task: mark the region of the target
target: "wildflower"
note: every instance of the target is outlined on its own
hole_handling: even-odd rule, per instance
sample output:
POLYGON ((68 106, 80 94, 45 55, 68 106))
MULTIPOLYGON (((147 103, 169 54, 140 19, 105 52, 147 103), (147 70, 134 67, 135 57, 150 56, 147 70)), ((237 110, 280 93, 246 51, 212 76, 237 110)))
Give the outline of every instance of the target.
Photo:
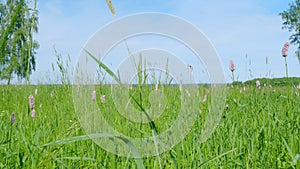
POLYGON ((245 85, 243 88, 244 92, 245 91, 247 90, 245 85))
POLYGON ((189 71, 192 72, 193 70, 193 69, 192 65, 189 65, 189 71))
POLYGON ((31 117, 34 118, 35 118, 35 112, 34 108, 31 112, 31 117))
POLYGON ((287 41, 284 45, 282 49, 282 56, 283 56, 285 60, 286 74, 287 79, 288 77, 288 66, 287 59, 286 58, 288 54, 288 50, 289 48, 290 42, 287 41))
POLYGON ((158 91, 158 84, 155 85, 155 90, 158 91))
POLYGON ((287 41, 287 43, 286 41, 282 49, 282 55, 283 57, 287 57, 288 53, 288 49, 289 49, 290 42, 287 41))
POLYGON ((92 94, 92 100, 95 101, 96 99, 96 91, 93 91, 92 94))
POLYGON ((37 95, 38 91, 38 89, 35 89, 35 95, 37 95))
POLYGON ((13 124, 15 121, 15 117, 14 113, 12 113, 10 119, 11 124, 13 124))
POLYGON ((295 87, 300 90, 300 83, 298 86, 295 87))
POLYGON ((200 108, 199 110, 199 114, 202 114, 202 110, 200 108))
POLYGON ((230 65, 229 69, 233 72, 235 69, 235 64, 233 60, 230 60, 230 65))
POLYGON ((106 96, 105 95, 101 95, 100 99, 102 103, 104 103, 106 99, 106 96))
POLYGON ((235 64, 233 60, 230 60, 230 63, 229 68, 232 73, 232 78, 234 83, 234 76, 235 64))
POLYGON ((242 89, 240 89, 240 93, 242 93, 242 89))
POLYGON ((260 81, 258 79, 256 82, 256 88, 259 89, 260 89, 260 81))
POLYGON ((29 97, 29 105, 30 109, 33 109, 35 105, 34 102, 34 98, 31 94, 29 97))
POLYGON ((234 103, 237 103, 237 101, 234 97, 234 101, 233 99, 234 103))
POLYGON ((269 88, 272 88, 272 85, 270 83, 269 88))

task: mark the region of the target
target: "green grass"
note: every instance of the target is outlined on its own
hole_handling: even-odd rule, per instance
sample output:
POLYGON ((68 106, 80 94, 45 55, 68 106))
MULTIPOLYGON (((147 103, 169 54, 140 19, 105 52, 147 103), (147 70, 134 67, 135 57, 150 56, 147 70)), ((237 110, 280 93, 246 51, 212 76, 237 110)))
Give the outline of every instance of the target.
MULTIPOLYGON (((211 137, 204 143, 200 142, 201 131, 208 111, 209 100, 202 104, 202 99, 209 87, 199 86, 200 97, 198 108, 202 111, 190 132, 183 141, 174 146, 172 150, 155 157, 149 157, 141 159, 134 159, 115 155, 104 150, 87 137, 85 132, 82 128, 74 108, 71 86, 53 85, 23 86, 0 86, 0 125, 1 129, 0 136, 0 168, 135 168, 139 167, 152 168, 262 168, 300 168, 300 162, 297 158, 300 153, 300 90, 293 85, 288 86, 262 87, 259 91, 254 84, 246 87, 247 91, 243 91, 243 86, 228 86, 226 94, 228 110, 224 109, 220 123, 211 137), (34 95, 35 101, 36 118, 31 118, 28 95, 34 95), (10 117, 13 112, 15 116, 15 123, 11 124, 10 117), (38 91, 37 95, 33 94, 36 88, 38 91)), ((105 110, 102 116, 119 132, 132 137, 147 137, 152 135, 150 125, 131 122, 118 113, 114 105, 109 86, 96 86, 97 96, 97 104, 101 110, 105 110), (103 104, 99 98, 100 94, 106 94, 106 100, 103 104)), ((164 86, 165 104, 168 105, 160 116, 153 121, 159 133, 170 127, 175 120, 181 107, 180 100, 180 90, 171 86, 164 86)), ((154 85, 149 87, 135 88, 129 93, 145 108, 149 108, 149 93, 155 89, 154 85), (138 93, 142 90, 142 95, 138 93)), ((133 106, 137 109, 141 108, 138 104, 132 101, 133 106)), ((111 136, 103 134, 96 137, 107 137, 111 136)))

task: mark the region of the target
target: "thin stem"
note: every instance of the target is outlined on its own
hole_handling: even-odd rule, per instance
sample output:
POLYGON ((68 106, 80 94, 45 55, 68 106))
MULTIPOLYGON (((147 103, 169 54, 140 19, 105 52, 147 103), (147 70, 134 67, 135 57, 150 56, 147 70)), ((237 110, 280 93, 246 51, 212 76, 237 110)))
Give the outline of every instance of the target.
POLYGON ((284 57, 285 59, 286 72, 286 76, 288 79, 288 66, 286 57, 284 57))
POLYGON ((232 75, 233 83, 235 81, 234 78, 234 71, 232 71, 232 75))

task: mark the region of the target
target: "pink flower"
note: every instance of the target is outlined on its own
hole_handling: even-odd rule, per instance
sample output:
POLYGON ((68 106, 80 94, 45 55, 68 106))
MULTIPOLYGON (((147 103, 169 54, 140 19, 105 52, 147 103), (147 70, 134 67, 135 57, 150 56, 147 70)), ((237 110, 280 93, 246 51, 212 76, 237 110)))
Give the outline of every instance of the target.
POLYGON ((193 69, 192 65, 189 65, 189 71, 192 72, 193 70, 193 69))
POLYGON ((35 118, 35 110, 33 109, 31 113, 31 117, 34 118, 35 118))
POLYGON ((33 109, 35 105, 34 102, 34 98, 31 94, 29 97, 29 105, 30 109, 33 109))
POLYGON ((230 62, 229 69, 233 72, 235 69, 235 64, 233 60, 230 60, 230 62))
POLYGON ((15 117, 14 113, 12 113, 10 119, 11 124, 13 124, 15 121, 15 117))
POLYGON ((288 51, 290 43, 288 40, 287 43, 286 41, 282 49, 282 56, 285 57, 288 55, 288 51))
POLYGON ((104 103, 106 99, 106 96, 105 95, 101 95, 100 99, 102 103, 104 103))
POLYGON ((259 89, 260 89, 260 81, 258 79, 256 82, 256 88, 259 89))
POLYGON ((96 91, 93 91, 92 94, 92 100, 95 101, 96 99, 96 91))

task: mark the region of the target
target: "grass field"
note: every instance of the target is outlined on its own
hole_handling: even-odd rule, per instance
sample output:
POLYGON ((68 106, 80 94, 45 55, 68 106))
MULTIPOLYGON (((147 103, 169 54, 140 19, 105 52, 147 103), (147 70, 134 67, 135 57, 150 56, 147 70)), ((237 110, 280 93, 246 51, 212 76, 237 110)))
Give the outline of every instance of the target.
MULTIPOLYGON (((86 132, 82 129, 74 108, 71 86, 61 85, 15 86, 1 86, 0 115, 0 168, 136 168, 140 167, 149 168, 272 168, 300 168, 300 91, 295 85, 277 86, 262 85, 260 90, 254 85, 243 86, 227 86, 226 102, 220 123, 210 138, 205 142, 201 144, 199 137, 206 116, 209 111, 210 95, 208 94, 207 101, 203 101, 203 97, 211 87, 199 86, 199 92, 201 96, 199 100, 199 115, 190 132, 182 142, 174 146, 172 150, 155 157, 150 157, 138 159, 117 156, 104 150, 89 139, 83 139, 86 132), (32 116, 28 98, 31 94, 35 99, 35 117, 32 116), (14 123, 10 118, 13 113, 15 117, 14 123), (65 142, 56 142, 62 140, 65 142)), ((114 106, 109 86, 96 86, 97 95, 96 102, 99 107, 107 113, 103 115, 115 129, 132 137, 142 137, 151 135, 151 130, 148 124, 136 124, 128 121, 118 114, 114 106), (100 99, 101 94, 105 95, 105 101, 100 99)), ((170 126, 178 114, 180 108, 179 89, 169 86, 165 86, 163 91, 166 98, 165 104, 169 105, 160 117, 154 121, 158 134, 170 126)), ((133 91, 133 97, 140 99, 142 106, 149 106, 148 94, 155 89, 154 85, 143 88, 143 95, 135 95, 133 91)))

